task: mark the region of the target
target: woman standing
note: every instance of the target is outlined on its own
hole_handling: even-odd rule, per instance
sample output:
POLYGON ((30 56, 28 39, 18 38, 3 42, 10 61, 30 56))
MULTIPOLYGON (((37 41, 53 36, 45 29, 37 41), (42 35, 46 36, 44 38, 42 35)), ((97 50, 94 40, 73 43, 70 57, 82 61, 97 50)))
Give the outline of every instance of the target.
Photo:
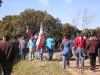
POLYGON ((60 46, 60 50, 63 45, 62 55, 63 55, 62 67, 65 68, 66 68, 66 64, 69 68, 70 63, 69 65, 70 55, 70 44, 69 37, 68 36, 64 37, 64 38, 60 46))
POLYGON ((73 47, 73 51, 75 52, 76 60, 76 65, 75 63, 77 69, 79 66, 79 61, 80 59, 81 66, 81 70, 84 70, 84 58, 86 55, 85 51, 84 50, 86 46, 86 41, 83 37, 83 36, 82 32, 80 35, 79 33, 79 36, 76 40, 73 47), (75 51, 76 46, 77 48, 75 51))
POLYGON ((28 42, 29 50, 29 61, 33 60, 34 58, 34 54, 36 50, 36 43, 37 39, 36 38, 33 40, 32 41, 33 37, 32 36, 28 42))
POLYGON ((86 46, 85 50, 87 53, 88 55, 89 53, 90 59, 90 66, 91 66, 90 70, 91 72, 95 71, 96 61, 96 57, 98 54, 98 48, 100 48, 100 43, 98 41, 97 37, 95 36, 94 35, 91 41, 90 39, 86 46))

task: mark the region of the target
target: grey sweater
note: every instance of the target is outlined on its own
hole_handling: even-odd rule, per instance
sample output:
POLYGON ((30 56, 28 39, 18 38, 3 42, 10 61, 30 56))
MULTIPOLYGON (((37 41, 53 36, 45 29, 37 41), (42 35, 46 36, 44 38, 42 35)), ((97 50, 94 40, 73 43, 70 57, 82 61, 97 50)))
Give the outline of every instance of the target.
POLYGON ((26 48, 27 44, 25 40, 21 40, 19 44, 19 48, 26 48))

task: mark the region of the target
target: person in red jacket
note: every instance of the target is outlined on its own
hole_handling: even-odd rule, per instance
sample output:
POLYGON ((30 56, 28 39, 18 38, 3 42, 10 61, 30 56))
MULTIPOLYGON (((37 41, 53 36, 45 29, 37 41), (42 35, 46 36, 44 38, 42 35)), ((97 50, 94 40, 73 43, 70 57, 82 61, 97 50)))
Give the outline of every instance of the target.
POLYGON ((75 64, 78 69, 79 64, 79 60, 82 60, 80 61, 81 63, 81 68, 84 69, 84 58, 86 55, 85 51, 84 50, 86 45, 86 41, 83 37, 83 34, 80 34, 78 38, 76 40, 73 47, 73 51, 77 46, 77 50, 75 50, 76 62, 75 64))

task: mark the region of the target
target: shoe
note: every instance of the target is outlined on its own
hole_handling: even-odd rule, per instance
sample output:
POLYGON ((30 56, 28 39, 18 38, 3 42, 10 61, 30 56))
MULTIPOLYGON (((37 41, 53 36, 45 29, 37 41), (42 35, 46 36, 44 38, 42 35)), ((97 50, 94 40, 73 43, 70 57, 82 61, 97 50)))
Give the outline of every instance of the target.
POLYGON ((95 72, 95 70, 90 70, 90 72, 95 72))
POLYGON ((90 69, 90 72, 96 72, 95 68, 91 68, 93 69, 90 69))
POLYGON ((82 71, 84 71, 84 67, 81 66, 80 69, 82 71))
POLYGON ((32 61, 32 59, 29 59, 29 61, 32 61))
POLYGON ((77 69, 78 69, 78 66, 73 67, 77 69))

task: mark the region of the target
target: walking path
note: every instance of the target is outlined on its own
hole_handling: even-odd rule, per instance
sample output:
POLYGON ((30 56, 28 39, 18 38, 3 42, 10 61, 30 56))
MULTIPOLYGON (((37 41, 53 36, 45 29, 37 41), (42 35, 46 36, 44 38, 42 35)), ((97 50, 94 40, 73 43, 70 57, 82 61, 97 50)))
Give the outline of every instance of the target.
MULTIPOLYGON (((79 69, 75 68, 75 57, 74 56, 70 59, 72 59, 70 62, 70 67, 68 67, 70 68, 66 67, 66 71, 70 72, 71 75, 100 75, 100 64, 98 62, 98 56, 96 59, 96 72, 91 72, 90 69, 90 64, 89 60, 90 62, 89 58, 84 61, 85 65, 84 63, 85 67, 84 71, 82 71, 79 69)), ((55 63, 56 63, 62 67, 62 61, 57 61, 56 59, 55 63)), ((56 57, 56 56, 55 55, 55 57, 56 57)), ((55 58, 54 57, 54 59, 55 59, 55 58)))

